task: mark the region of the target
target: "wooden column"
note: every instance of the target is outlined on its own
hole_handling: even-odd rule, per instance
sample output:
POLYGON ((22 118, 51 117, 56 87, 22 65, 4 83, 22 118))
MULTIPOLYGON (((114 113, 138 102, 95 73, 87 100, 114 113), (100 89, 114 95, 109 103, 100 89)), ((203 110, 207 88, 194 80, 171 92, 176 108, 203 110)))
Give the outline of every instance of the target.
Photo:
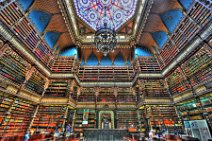
MULTIPOLYGON (((40 106, 39 103, 36 107, 36 108, 33 115, 30 123, 27 131, 29 131, 31 128, 33 124, 35 118, 37 114, 38 110, 40 106)), ((47 88, 48 88, 49 82, 48 78, 45 78, 45 80, 44 89, 42 93, 42 97, 43 97, 45 93, 47 88)), ((41 103, 41 98, 40 101, 41 103)))
POLYGON ((168 94, 169 94, 170 98, 172 95, 172 94, 169 88, 168 81, 167 83, 167 78, 164 79, 165 89, 166 89, 168 94))
POLYGON ((43 97, 46 91, 46 90, 49 86, 49 79, 47 77, 45 80, 44 89, 42 93, 42 97, 43 97))
POLYGON ((72 134, 74 131, 74 126, 75 122, 76 110, 74 110, 74 113, 72 121, 71 132, 72 134))
POLYGON ((41 105, 37 105, 36 107, 33 115, 31 121, 27 130, 27 132, 30 131, 31 128, 33 124, 35 118, 37 114, 38 110, 40 106, 41 105))
POLYGON ((65 127, 66 129, 65 124, 67 119, 68 111, 68 106, 67 104, 65 111, 63 119, 63 122, 61 127, 63 132, 65 132, 65 127))
POLYGON ((77 92, 77 98, 76 100, 78 103, 78 99, 81 93, 81 87, 78 87, 77 92))
POLYGON ((115 101, 115 107, 117 110, 117 106, 118 98, 117 100, 118 92, 118 87, 114 87, 114 91, 115 101))
POLYGON ((70 83, 70 87, 68 87, 69 89, 69 100, 73 99, 72 98, 74 87, 74 82, 75 84, 74 79, 69 82, 70 83))
POLYGON ((98 87, 96 88, 95 89, 95 111, 97 109, 97 105, 98 99, 100 88, 98 87))

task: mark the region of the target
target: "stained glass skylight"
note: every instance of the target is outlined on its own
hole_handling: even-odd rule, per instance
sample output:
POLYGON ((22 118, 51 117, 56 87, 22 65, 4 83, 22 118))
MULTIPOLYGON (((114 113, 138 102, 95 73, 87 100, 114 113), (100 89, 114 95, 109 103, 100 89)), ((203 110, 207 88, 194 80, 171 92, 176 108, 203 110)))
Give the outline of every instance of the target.
POLYGON ((75 7, 77 15, 86 23, 95 30, 96 30, 106 25, 104 24, 106 23, 109 28, 117 30, 120 27, 131 18, 135 13, 136 6, 137 0, 74 0, 75 7))

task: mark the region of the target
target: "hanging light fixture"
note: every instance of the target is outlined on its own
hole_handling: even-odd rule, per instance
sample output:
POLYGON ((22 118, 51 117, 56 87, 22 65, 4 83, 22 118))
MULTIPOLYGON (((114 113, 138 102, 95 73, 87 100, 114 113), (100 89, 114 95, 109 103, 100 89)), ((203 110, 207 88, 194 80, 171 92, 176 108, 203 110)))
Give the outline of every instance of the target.
POLYGON ((116 35, 116 31, 122 26, 129 20, 133 17, 136 11, 136 5, 138 0, 73 0, 76 11, 76 13, 80 19, 84 22, 91 28, 96 31, 96 32, 94 36, 95 47, 96 45, 98 51, 104 53, 102 54, 106 56, 109 52, 113 52, 117 42, 116 35))
MULTIPOLYGON (((114 29, 109 28, 106 26, 102 27, 104 28, 99 28, 96 32, 95 34, 94 41, 98 51, 103 53, 104 57, 105 55, 106 57, 109 52, 113 52, 117 42, 116 35, 116 33, 114 29)), ((106 25, 108 24, 103 24, 106 25)))

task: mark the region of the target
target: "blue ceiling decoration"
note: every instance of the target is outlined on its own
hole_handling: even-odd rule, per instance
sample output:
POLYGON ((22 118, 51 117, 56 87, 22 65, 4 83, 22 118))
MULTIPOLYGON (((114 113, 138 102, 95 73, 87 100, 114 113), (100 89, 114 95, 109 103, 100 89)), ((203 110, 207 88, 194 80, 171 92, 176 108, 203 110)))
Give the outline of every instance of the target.
POLYGON ((24 11, 27 11, 29 7, 30 7, 34 0, 17 0, 21 7, 24 11))
POLYGON ((59 56, 72 56, 72 57, 76 55, 77 59, 78 57, 78 51, 76 47, 69 47, 71 48, 66 48, 60 51, 59 56))
POLYGON ((195 0, 179 0, 179 1, 183 7, 187 10, 188 10, 194 1, 195 0))
POLYGON ((136 47, 134 51, 134 57, 135 59, 137 55, 139 57, 142 56, 152 56, 151 52, 146 48, 142 47, 136 47))
POLYGON ((160 31, 152 33, 152 35, 157 44, 161 49, 166 41, 167 41, 168 37, 166 32, 162 31, 160 31))
POLYGON ((182 11, 177 9, 178 10, 171 10, 162 14, 161 15, 162 20, 166 26, 170 33, 172 33, 175 29, 182 19, 183 18, 183 14, 182 11))
POLYGON ((115 66, 125 66, 126 65, 123 57, 120 51, 115 58, 114 63, 115 66))
POLYGON ((95 54, 93 53, 92 52, 88 59, 86 65, 89 66, 97 66, 98 64, 98 60, 95 54))
POLYGON ((117 30, 120 27, 130 19, 135 13, 137 0, 74 0, 75 7, 77 15, 86 23, 95 30, 102 27, 106 23, 109 28, 117 30))
POLYGON ((38 31, 42 33, 45 29, 49 22, 51 18, 51 14, 50 14, 46 12, 34 10, 32 10, 29 14, 28 16, 29 18, 38 30, 38 31))
POLYGON ((61 33, 59 32, 49 31, 51 32, 47 32, 44 37, 44 38, 49 46, 51 47, 49 48, 53 48, 59 37, 61 33))
POLYGON ((101 66, 111 66, 112 64, 112 60, 107 56, 103 56, 100 63, 101 66))

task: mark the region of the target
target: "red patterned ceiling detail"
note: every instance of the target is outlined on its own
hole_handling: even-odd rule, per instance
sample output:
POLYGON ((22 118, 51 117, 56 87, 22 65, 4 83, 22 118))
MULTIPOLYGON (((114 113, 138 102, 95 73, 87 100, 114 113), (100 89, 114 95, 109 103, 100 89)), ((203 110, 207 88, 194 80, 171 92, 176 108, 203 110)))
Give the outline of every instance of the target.
POLYGON ((146 24, 145 29, 144 31, 147 32, 153 32, 162 31, 167 32, 167 28, 166 27, 163 23, 159 15, 157 14, 149 14, 146 24))
POLYGON ((153 7, 152 5, 151 12, 154 13, 159 13, 157 14, 163 13, 170 10, 175 9, 180 9, 181 7, 181 6, 177 0, 154 0, 153 7))
POLYGON ((64 20, 61 14, 56 14, 54 15, 53 15, 46 29, 46 31, 52 31, 63 32, 67 32, 67 28, 65 24, 64 20))
POLYGON ((35 0, 35 2, 33 4, 32 9, 43 11, 54 14, 59 13, 60 13, 59 5, 57 4, 57 0, 35 0))

